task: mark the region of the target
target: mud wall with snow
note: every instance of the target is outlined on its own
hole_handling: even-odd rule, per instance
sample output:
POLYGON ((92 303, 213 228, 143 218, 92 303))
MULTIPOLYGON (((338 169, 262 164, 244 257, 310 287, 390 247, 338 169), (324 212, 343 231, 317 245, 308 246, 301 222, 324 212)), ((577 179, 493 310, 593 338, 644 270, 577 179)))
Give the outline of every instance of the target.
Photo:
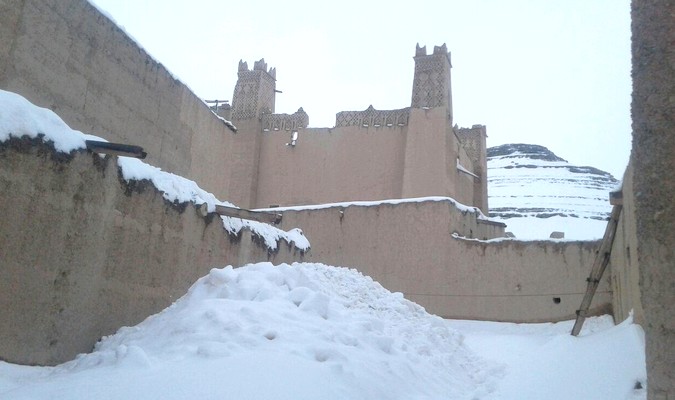
POLYGON ((166 68, 151 57, 122 30, 85 0, 9 0, 0 4, 0 88, 20 94, 39 106, 52 109, 74 129, 104 137, 110 141, 142 146, 148 152, 148 162, 163 169, 197 181, 205 189, 236 204, 247 205, 255 185, 253 179, 257 165, 257 138, 239 136, 234 140, 234 133, 185 85, 172 76, 166 68))
POLYGON ((220 218, 212 214, 205 218, 190 204, 177 205, 168 203, 149 181, 125 181, 119 178, 116 161, 82 151, 70 156, 55 151, 38 139, 22 138, 0 143, 0 204, 4 210, 0 223, 0 306, 2 310, 0 325, 0 359, 23 364, 52 364, 72 359, 77 353, 90 351, 100 336, 112 334, 121 326, 135 324, 168 306, 214 266, 239 265, 255 261, 291 261, 302 256, 282 241, 276 254, 245 230, 237 237, 227 233, 220 218))
MULTIPOLYGON (((599 242, 535 241, 498 240, 484 241, 464 239, 460 237, 491 238, 502 228, 478 222, 473 214, 463 212, 445 200, 373 205, 291 210, 284 210, 282 229, 292 226, 299 226, 311 240, 312 250, 305 256, 306 260, 356 268, 379 282, 389 290, 402 292, 409 299, 422 305, 430 312, 444 317, 504 321, 530 322, 573 319, 586 289, 586 282, 599 242)), ((600 286, 593 303, 593 312, 610 312, 611 299, 606 278, 600 286)))

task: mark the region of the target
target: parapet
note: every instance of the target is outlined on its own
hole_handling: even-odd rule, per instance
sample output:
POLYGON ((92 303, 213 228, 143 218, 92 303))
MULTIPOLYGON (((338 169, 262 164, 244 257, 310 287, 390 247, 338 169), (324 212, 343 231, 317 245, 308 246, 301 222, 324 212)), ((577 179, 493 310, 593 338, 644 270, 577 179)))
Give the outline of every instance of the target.
POLYGON ((375 127, 387 127, 404 126, 408 125, 410 107, 394 110, 376 110, 371 104, 365 111, 343 111, 336 114, 336 127, 346 126, 375 127))
POLYGON ((485 156, 484 153, 486 151, 484 143, 487 136, 485 125, 475 124, 470 128, 461 128, 456 125, 453 128, 456 135, 465 150, 467 154, 475 165, 480 165, 485 156))
POLYGON ((301 106, 294 114, 265 114, 263 117, 263 131, 286 131, 302 129, 306 128, 308 125, 309 117, 301 106))
POLYGON ((451 53, 449 52, 445 43, 440 46, 434 46, 433 52, 429 55, 427 54, 426 45, 421 47, 418 42, 416 45, 415 58, 419 57, 423 57, 437 55, 445 55, 450 63, 450 59, 451 53))
POLYGON ((262 71, 268 74, 276 80, 276 69, 274 68, 267 69, 267 64, 263 58, 254 62, 253 70, 249 70, 248 63, 242 60, 239 61, 238 71, 240 72, 262 71))

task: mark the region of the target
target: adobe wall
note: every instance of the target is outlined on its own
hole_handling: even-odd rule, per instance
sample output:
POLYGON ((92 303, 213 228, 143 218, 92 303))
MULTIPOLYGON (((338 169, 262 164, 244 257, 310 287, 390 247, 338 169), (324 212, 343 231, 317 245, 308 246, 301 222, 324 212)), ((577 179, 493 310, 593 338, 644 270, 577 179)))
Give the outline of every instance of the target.
POLYGON ((457 158, 468 169, 474 169, 473 160, 469 157, 448 125, 447 116, 442 107, 429 110, 411 109, 410 126, 343 126, 332 128, 311 128, 299 129, 296 146, 289 146, 292 131, 271 131, 262 133, 257 183, 256 201, 253 208, 264 208, 274 205, 284 206, 329 203, 348 201, 362 201, 431 196, 453 197, 464 204, 474 204, 476 186, 474 177, 457 171, 457 158))
MULTIPOLYGON (((312 241, 312 250, 305 255, 305 260, 356 268, 380 283, 389 290, 402 292, 407 298, 424 306, 429 312, 445 317, 500 321, 533 322, 573 319, 586 289, 586 281, 598 247, 598 242, 524 242, 512 240, 485 242, 453 238, 452 232, 468 237, 489 238, 503 234, 503 226, 487 225, 477 221, 474 214, 460 212, 446 200, 363 206, 337 206, 318 209, 284 210, 282 229, 292 226, 300 227, 312 241)), ((601 283, 593 303, 593 313, 611 312, 611 300, 607 279, 601 283)))
POLYGON ((610 258, 609 271, 611 275, 611 286, 613 294, 613 301, 614 319, 618 323, 628 318, 632 311, 635 323, 644 325, 644 312, 641 301, 639 282, 638 242, 635 215, 635 205, 633 177, 634 171, 631 163, 624 174, 622 184, 623 206, 618 223, 610 258))
POLYGON ((311 128, 300 130, 296 146, 286 146, 290 141, 290 132, 282 131, 263 132, 258 180, 256 208, 264 208, 274 204, 282 206, 327 203, 351 200, 379 200, 400 197, 403 171, 402 157, 405 145, 405 137, 406 127, 370 127, 366 128, 351 126, 336 128, 311 128))
POLYGON ((75 129, 104 137, 111 141, 142 146, 148 152, 148 162, 163 169, 198 181, 203 188, 236 204, 248 204, 251 190, 243 191, 241 185, 251 187, 254 176, 253 158, 246 155, 252 146, 245 140, 234 140, 234 133, 209 110, 207 106, 160 64, 153 59, 118 27, 85 0, 7 0, 0 7, 0 88, 21 94, 35 104, 52 109, 75 129))
POLYGON ((185 293, 190 286, 214 266, 237 265, 259 261, 287 262, 300 259, 300 254, 294 254, 285 243, 281 243, 279 252, 271 254, 245 231, 240 238, 226 233, 219 217, 201 217, 192 205, 174 206, 165 201, 151 184, 136 183, 130 186, 119 179, 115 160, 88 153, 78 153, 70 160, 62 154, 57 155, 47 145, 14 139, 5 144, 0 144, 0 208, 4 209, 0 224, 0 308, 3 316, 0 320, 0 359, 19 364, 55 364, 69 360, 81 352, 88 352, 101 336, 112 334, 121 326, 137 324, 148 316, 159 312, 185 293))
POLYGON ((675 27, 673 20, 675 5, 672 1, 660 0, 632 0, 632 73, 633 83, 632 106, 633 135, 632 162, 634 170, 633 192, 635 201, 635 212, 641 301, 644 312, 644 327, 646 335, 646 355, 649 399, 675 399, 675 271, 675 181, 672 174, 675 169, 675 99, 673 95, 675 90, 675 27))

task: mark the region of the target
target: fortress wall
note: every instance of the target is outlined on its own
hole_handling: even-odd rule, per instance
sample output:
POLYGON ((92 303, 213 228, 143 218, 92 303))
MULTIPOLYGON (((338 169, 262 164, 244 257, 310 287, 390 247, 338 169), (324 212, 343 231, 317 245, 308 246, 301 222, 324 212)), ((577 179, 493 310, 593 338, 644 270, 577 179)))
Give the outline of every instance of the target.
POLYGON ((631 163, 624 174, 622 185, 623 201, 623 208, 618 223, 614 241, 611 251, 610 265, 608 270, 611 275, 611 286, 613 294, 613 307, 615 321, 618 323, 626 319, 633 312, 634 322, 644 325, 644 312, 640 298, 638 253, 637 249, 638 243, 635 214, 635 201, 633 191, 633 178, 634 170, 631 163))
POLYGON ((226 234, 219 217, 201 217, 192 205, 183 208, 170 205, 150 183, 129 185, 119 179, 115 161, 84 152, 77 154, 69 161, 44 144, 35 145, 26 140, 14 140, 0 146, 0 206, 4 211, 0 223, 0 307, 3 311, 0 323, 0 359, 19 364, 55 364, 69 360, 81 352, 88 352, 101 336, 112 334, 121 326, 137 324, 149 315, 159 312, 185 293, 190 286, 214 266, 237 265, 259 261, 287 262, 300 258, 282 243, 277 254, 268 254, 268 249, 255 243, 247 232, 238 238, 226 234))
MULTIPOLYGON (((457 232, 463 235, 494 237, 503 232, 503 227, 481 224, 470 214, 464 214, 447 202, 426 201, 417 203, 383 204, 375 206, 355 206, 293 211, 285 209, 282 225, 284 230, 291 226, 300 227, 311 240, 312 248, 304 260, 357 268, 390 290, 402 292, 408 298, 424 306, 428 311, 445 317, 523 322, 549 321, 574 318, 586 288, 586 281, 599 244, 595 242, 525 242, 510 240, 489 243, 452 238, 451 233, 457 232)), ((609 313, 611 300, 607 282, 603 281, 594 300, 594 312, 609 313)))
MULTIPOLYGON (((456 133, 469 157, 472 161, 473 167, 472 172, 479 176, 487 176, 487 159, 486 152, 487 148, 486 143, 486 127, 482 125, 474 125, 470 128, 459 128, 456 133)), ((474 194, 473 204, 479 207, 486 215, 490 212, 488 210, 487 179, 476 179, 474 182, 473 194, 474 194)))
POLYGON ((444 131, 445 115, 440 108, 432 110, 411 110, 413 114, 423 114, 411 119, 411 126, 376 127, 346 126, 334 128, 309 128, 298 130, 297 146, 288 146, 292 131, 272 131, 262 133, 255 208, 264 208, 274 205, 284 206, 329 203, 348 201, 382 200, 405 197, 443 196, 452 197, 465 204, 474 204, 475 177, 457 171, 456 165, 457 159, 470 171, 474 168, 472 159, 461 146, 453 133, 444 131), (404 194, 405 179, 409 180, 408 189, 404 194))
POLYGON ((148 153, 148 161, 154 165, 197 181, 206 189, 221 197, 238 201, 239 188, 230 186, 229 175, 236 175, 240 179, 251 178, 250 167, 246 164, 243 172, 222 173, 232 169, 228 162, 232 158, 241 157, 237 141, 231 140, 233 133, 182 83, 151 57, 110 20, 85 0, 7 0, 0 7, 0 88, 18 93, 40 106, 52 109, 75 129, 101 136, 111 141, 142 146, 148 153))
POLYGON ((457 167, 457 160, 459 160, 461 166, 473 173, 477 175, 475 167, 472 159, 464 148, 460 144, 457 137, 450 131, 449 136, 451 136, 448 141, 454 148, 448 157, 447 164, 448 174, 451 176, 454 187, 454 191, 458 194, 456 198, 464 204, 475 206, 480 208, 485 215, 489 214, 489 210, 483 208, 482 202, 475 202, 476 198, 475 191, 477 178, 463 172, 457 167))
POLYGON ((458 192, 456 182, 458 177, 456 173, 457 146, 456 139, 449 126, 446 107, 437 107, 432 109, 411 108, 410 113, 409 126, 405 146, 403 181, 402 197, 441 196, 453 197, 464 204, 471 204, 471 196, 458 192))
POLYGON ((274 131, 262 133, 256 207, 263 208, 275 204, 284 206, 360 200, 377 200, 400 198, 403 169, 403 155, 405 143, 406 127, 370 127, 347 126, 336 128, 311 128, 299 130, 297 145, 293 147, 285 144, 290 142, 291 131, 274 131))

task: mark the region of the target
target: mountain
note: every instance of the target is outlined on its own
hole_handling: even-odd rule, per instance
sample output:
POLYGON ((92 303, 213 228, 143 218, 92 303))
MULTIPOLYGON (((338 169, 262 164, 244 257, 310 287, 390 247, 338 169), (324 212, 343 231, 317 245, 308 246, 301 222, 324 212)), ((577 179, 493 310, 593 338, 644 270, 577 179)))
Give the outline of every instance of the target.
POLYGON ((573 165, 543 146, 527 144, 506 144, 487 149, 488 165, 488 193, 491 218, 507 224, 507 229, 520 239, 547 239, 553 231, 565 232, 565 239, 585 240, 601 238, 604 233, 606 222, 611 212, 608 195, 619 183, 611 174, 593 167, 573 165))

